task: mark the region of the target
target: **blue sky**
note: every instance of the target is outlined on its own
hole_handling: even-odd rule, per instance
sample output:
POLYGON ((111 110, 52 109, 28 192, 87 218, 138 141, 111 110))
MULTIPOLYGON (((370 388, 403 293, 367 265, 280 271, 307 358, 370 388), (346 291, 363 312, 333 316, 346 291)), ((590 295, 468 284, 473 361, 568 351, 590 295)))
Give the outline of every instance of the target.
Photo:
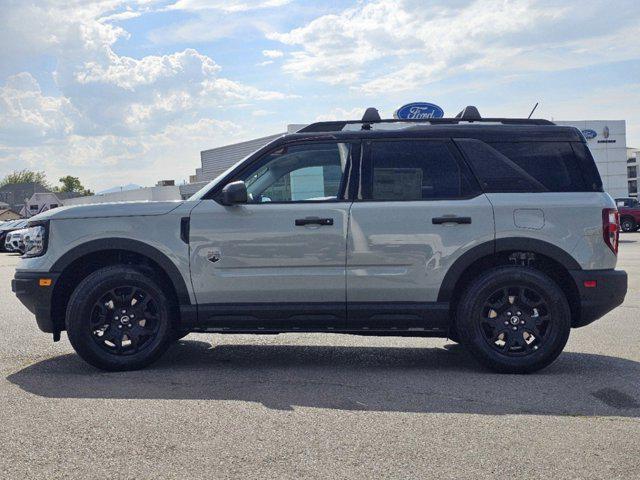
POLYGON ((347 117, 356 119, 367 106, 376 106, 389 117, 398 106, 411 101, 431 101, 443 107, 447 115, 453 115, 466 105, 476 105, 485 116, 526 116, 535 102, 541 102, 536 116, 560 120, 626 119, 628 145, 640 147, 640 11, 636 1, 433 0, 336 0, 323 2, 298 0, 194 0, 12 1, 4 1, 0 18, 0 148, 0 176, 23 167, 44 170, 52 181, 65 174, 79 175, 85 185, 98 190, 125 183, 152 184, 162 178, 186 179, 199 165, 199 150, 282 131, 286 124, 347 117))

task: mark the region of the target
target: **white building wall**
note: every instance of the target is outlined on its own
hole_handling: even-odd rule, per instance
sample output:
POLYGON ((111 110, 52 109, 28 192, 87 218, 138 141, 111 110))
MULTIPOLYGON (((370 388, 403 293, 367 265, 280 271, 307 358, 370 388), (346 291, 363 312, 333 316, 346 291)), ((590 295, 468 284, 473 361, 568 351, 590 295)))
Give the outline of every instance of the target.
POLYGON ((166 201, 181 200, 180 190, 178 186, 157 186, 152 187, 129 190, 98 195, 88 196, 70 199, 63 201, 65 206, 72 205, 135 201, 166 201))
POLYGON ((596 138, 586 140, 591 151, 603 181, 603 187, 613 198, 628 197, 627 167, 626 124, 625 120, 584 120, 582 121, 553 121, 558 125, 573 126, 581 130, 594 130, 597 134, 596 138), (609 131, 608 137, 605 139, 605 126, 609 131))
POLYGON ((199 181, 211 181, 231 166, 262 147, 268 143, 283 135, 283 133, 259 138, 243 142, 207 150, 201 152, 201 160, 202 166, 200 171, 196 170, 196 174, 199 181))

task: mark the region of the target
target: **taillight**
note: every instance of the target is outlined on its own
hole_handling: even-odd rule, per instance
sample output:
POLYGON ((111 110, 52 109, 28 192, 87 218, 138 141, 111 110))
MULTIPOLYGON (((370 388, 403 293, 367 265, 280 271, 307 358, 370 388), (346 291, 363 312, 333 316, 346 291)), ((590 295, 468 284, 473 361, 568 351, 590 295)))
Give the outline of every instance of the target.
POLYGON ((602 210, 603 226, 603 236, 605 242, 616 256, 618 252, 619 240, 619 227, 620 229, 619 214, 616 208, 608 208, 602 210))

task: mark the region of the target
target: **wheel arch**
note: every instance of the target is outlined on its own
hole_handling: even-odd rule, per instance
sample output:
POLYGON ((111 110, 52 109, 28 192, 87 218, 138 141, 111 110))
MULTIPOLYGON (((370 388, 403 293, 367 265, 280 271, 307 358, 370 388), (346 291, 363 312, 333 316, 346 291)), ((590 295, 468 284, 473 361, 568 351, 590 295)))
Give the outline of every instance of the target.
POLYGON ((107 238, 87 242, 77 246, 67 252, 56 261, 50 270, 60 274, 54 289, 52 307, 52 317, 55 330, 60 331, 64 329, 64 318, 68 301, 73 291, 80 281, 93 271, 108 265, 121 264, 135 265, 149 270, 157 279, 176 303, 176 315, 179 315, 179 305, 190 305, 191 301, 186 283, 177 266, 168 256, 156 248, 141 241, 119 238, 107 238))
POLYGON ((541 271, 550 276, 556 281, 565 294, 570 306, 573 319, 580 319, 580 303, 578 289, 569 271, 574 270, 582 270, 580 264, 570 255, 559 247, 545 241, 534 239, 513 237, 500 239, 484 243, 469 250, 454 262, 444 277, 438 296, 438 302, 447 302, 451 305, 452 319, 454 319, 457 302, 468 284, 481 272, 487 269, 502 265, 516 264, 523 264, 541 271))

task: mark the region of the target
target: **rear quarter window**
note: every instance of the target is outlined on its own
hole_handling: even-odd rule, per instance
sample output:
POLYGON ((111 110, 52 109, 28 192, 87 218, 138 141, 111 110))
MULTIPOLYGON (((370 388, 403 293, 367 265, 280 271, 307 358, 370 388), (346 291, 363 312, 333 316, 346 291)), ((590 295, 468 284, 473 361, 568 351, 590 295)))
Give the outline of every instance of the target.
POLYGON ((570 142, 498 142, 489 144, 545 187, 550 192, 574 192, 598 190, 601 185, 597 171, 594 173, 595 166, 590 158, 584 158, 587 152, 579 152, 583 155, 577 155, 570 142))

